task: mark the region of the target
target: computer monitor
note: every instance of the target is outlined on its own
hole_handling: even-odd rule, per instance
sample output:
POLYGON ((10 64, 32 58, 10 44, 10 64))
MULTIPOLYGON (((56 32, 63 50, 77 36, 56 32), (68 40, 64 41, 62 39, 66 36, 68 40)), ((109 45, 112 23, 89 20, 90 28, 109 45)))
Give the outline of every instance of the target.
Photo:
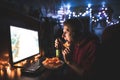
POLYGON ((16 26, 10 25, 10 61, 11 65, 13 65, 24 60, 34 56, 38 54, 40 54, 39 41, 39 35, 38 30, 30 29, 16 26))

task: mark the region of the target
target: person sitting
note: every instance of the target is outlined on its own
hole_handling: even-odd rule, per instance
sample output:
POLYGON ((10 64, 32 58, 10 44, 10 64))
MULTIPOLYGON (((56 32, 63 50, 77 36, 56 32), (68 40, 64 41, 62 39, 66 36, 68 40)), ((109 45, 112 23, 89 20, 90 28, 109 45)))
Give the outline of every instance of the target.
MULTIPOLYGON (((70 18, 72 19, 68 19, 62 24, 64 25, 63 30, 62 38, 66 41, 64 42, 61 41, 63 40, 57 39, 55 41, 55 46, 56 48, 61 47, 62 47, 62 52, 63 58, 65 62, 68 66, 69 67, 75 72, 78 74, 81 79, 86 80, 93 80, 93 76, 95 76, 94 73, 95 73, 94 66, 96 54, 97 49, 99 45, 99 38, 95 35, 91 34, 90 32, 86 33, 84 29, 84 24, 86 23, 83 23, 80 19, 76 18, 70 18)), ((74 74, 70 75, 73 76, 73 75, 74 74)), ((70 76, 69 79, 71 79, 70 76)))

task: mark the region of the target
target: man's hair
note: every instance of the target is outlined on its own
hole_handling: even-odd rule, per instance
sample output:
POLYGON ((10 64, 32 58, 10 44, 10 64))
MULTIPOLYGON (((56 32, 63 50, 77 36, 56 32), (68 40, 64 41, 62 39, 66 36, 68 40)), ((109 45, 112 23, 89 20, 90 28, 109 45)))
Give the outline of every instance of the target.
POLYGON ((71 34, 71 38, 74 40, 76 40, 80 39, 80 36, 81 38, 84 34, 84 28, 83 24, 81 20, 77 18, 70 18, 72 19, 68 19, 63 23, 65 27, 66 25, 69 29, 71 34))

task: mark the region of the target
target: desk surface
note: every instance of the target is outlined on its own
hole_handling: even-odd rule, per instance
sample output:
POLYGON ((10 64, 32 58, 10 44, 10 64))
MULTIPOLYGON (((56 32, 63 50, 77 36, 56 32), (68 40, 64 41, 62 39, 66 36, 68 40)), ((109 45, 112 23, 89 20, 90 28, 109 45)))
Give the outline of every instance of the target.
POLYGON ((0 76, 0 80, 77 80, 74 78, 79 78, 73 75, 74 74, 69 74, 68 70, 69 72, 69 70, 68 66, 64 65, 61 67, 61 68, 53 70, 47 69, 45 69, 41 72, 42 71, 30 74, 26 73, 21 73, 21 75, 19 76, 13 76, 16 75, 11 72, 10 74, 12 75, 10 76, 8 76, 5 72, 3 76, 0 76))

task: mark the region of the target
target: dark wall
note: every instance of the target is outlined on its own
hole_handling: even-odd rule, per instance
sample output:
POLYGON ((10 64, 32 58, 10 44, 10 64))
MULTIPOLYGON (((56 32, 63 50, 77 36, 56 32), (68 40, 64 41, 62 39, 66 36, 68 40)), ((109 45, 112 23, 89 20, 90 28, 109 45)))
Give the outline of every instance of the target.
POLYGON ((10 36, 9 31, 9 26, 11 25, 25 28, 37 30, 39 31, 39 35, 41 31, 39 30, 41 30, 40 26, 41 28, 40 24, 42 24, 37 20, 36 20, 29 16, 27 16, 18 12, 12 10, 8 8, 0 6, 0 12, 1 10, 0 17, 0 61, 1 59, 4 55, 4 54, 8 53, 6 54, 9 54, 10 44, 10 39, 9 34, 10 36))
POLYGON ((21 14, 20 12, 16 11, 13 10, 8 8, 9 7, 4 7, 0 6, 0 12, 1 10, 0 17, 0 60, 2 56, 3 58, 2 54, 3 55, 6 53, 10 54, 9 53, 10 45, 9 30, 9 26, 11 25, 25 28, 37 30, 39 31, 39 36, 40 50, 45 53, 45 56, 50 56, 54 54, 54 50, 53 52, 54 48, 54 25, 55 25, 54 21, 51 21, 53 20, 48 18, 43 22, 37 19, 27 15, 21 14))

